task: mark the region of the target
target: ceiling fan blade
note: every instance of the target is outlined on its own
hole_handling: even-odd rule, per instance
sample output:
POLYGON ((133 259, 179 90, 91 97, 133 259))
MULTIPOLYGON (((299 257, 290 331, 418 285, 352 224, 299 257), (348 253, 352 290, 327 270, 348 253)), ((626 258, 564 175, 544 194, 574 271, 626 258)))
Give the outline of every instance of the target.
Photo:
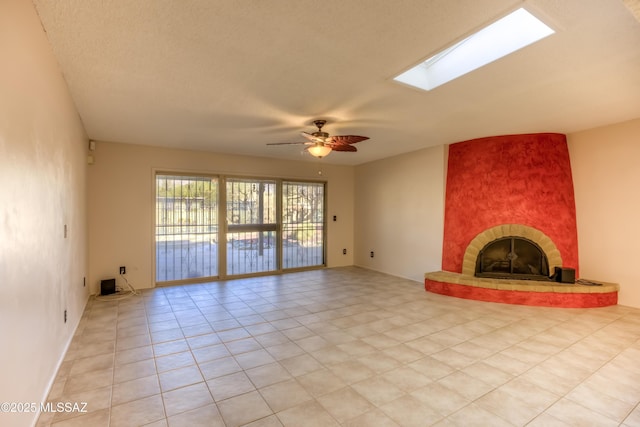
POLYGON ((340 151, 355 152, 357 151, 356 147, 346 144, 332 144, 330 145, 333 151, 340 151))
POLYGON ((353 135, 339 135, 330 137, 328 142, 339 145, 353 144, 359 142, 369 139, 369 137, 353 135))
POLYGON ((312 143, 310 142, 285 142, 281 143, 268 143, 265 145, 312 145, 312 143))
POLYGON ((315 143, 316 142, 324 142, 324 138, 320 138, 310 133, 302 131, 301 134, 302 136, 315 143))

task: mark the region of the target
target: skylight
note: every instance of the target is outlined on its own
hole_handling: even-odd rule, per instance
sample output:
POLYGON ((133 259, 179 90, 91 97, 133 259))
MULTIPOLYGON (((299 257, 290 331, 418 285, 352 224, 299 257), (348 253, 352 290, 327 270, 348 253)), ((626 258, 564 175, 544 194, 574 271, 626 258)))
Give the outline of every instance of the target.
POLYGON ((428 91, 492 62, 554 33, 552 29, 523 8, 520 8, 468 37, 454 45, 440 52, 407 71, 393 79, 428 91))

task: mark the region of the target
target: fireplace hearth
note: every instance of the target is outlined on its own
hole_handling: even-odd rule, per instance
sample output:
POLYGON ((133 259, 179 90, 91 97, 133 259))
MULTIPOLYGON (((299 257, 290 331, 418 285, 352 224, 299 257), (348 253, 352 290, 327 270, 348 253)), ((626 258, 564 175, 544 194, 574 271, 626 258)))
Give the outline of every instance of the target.
POLYGON ((481 277, 503 279, 534 280, 549 280, 549 262, 543 250, 534 242, 526 238, 515 236, 507 236, 492 241, 487 244, 479 251, 476 262, 475 277, 481 277))

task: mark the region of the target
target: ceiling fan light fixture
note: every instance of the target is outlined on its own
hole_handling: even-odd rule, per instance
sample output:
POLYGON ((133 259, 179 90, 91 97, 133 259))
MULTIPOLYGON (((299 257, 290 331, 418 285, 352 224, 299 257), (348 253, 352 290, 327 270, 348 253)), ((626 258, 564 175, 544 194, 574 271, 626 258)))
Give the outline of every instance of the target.
POLYGON ((307 149, 307 150, 311 155, 315 157, 320 158, 324 157, 331 153, 332 150, 330 146, 325 145, 321 143, 312 146, 307 149))

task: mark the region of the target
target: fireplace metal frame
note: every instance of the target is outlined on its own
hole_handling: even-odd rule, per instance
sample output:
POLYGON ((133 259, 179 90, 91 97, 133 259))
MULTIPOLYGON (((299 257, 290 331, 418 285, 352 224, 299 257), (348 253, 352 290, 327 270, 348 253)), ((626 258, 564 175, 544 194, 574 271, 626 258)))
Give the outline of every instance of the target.
POLYGON ((475 274, 477 256, 480 250, 488 243, 500 237, 515 236, 519 236, 524 237, 538 244, 543 250, 548 259, 549 271, 553 271, 555 266, 562 267, 563 263, 560 252, 552 240, 540 230, 521 224, 502 224, 482 231, 473 239, 469 243, 464 254, 461 273, 473 277, 475 274))

